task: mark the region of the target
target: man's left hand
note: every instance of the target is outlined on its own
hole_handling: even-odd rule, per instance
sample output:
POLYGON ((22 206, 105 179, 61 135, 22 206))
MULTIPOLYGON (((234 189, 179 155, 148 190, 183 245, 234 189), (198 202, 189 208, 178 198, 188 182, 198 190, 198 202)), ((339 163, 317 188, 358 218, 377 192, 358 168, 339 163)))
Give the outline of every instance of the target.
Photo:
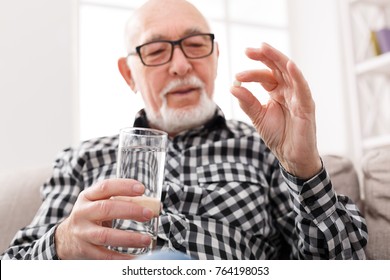
POLYGON ((242 86, 233 86, 230 91, 239 101, 241 107, 250 118, 259 134, 287 171, 295 176, 305 179, 311 178, 321 170, 322 166, 321 160, 318 152, 316 140, 315 105, 308 84, 301 72, 291 60, 283 54, 269 45, 264 43, 260 48, 248 48, 245 53, 249 58, 264 63, 269 69, 248 70, 237 74, 235 79, 240 82, 259 82, 269 94, 270 98, 267 104, 263 104, 248 90, 242 86))

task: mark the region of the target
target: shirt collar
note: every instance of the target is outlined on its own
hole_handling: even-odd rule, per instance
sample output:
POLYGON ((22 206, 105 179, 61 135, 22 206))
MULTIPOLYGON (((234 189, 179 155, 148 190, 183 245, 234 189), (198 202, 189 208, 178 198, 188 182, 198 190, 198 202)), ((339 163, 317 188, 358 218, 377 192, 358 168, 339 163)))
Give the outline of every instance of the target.
MULTIPOLYGON (((222 127, 227 128, 226 121, 225 117, 222 111, 218 106, 213 117, 202 126, 203 129, 210 131, 222 127)), ((144 109, 142 109, 136 114, 134 124, 133 126, 136 127, 150 128, 146 113, 144 109)), ((200 127, 196 128, 193 129, 197 131, 200 127)))

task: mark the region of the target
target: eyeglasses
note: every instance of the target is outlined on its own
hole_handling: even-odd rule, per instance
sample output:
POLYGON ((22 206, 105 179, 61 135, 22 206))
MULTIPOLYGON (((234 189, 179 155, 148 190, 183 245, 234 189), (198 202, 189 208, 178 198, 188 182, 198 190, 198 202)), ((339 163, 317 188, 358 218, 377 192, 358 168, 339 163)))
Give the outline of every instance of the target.
POLYGON ((136 52, 129 53, 129 55, 134 55, 138 54, 142 62, 146 66, 159 66, 168 63, 172 59, 175 45, 178 45, 182 51, 185 57, 192 59, 198 59, 206 57, 212 54, 214 47, 214 41, 215 37, 214 34, 208 33, 202 33, 200 34, 190 35, 175 41, 163 40, 155 41, 144 44, 136 47, 136 52))

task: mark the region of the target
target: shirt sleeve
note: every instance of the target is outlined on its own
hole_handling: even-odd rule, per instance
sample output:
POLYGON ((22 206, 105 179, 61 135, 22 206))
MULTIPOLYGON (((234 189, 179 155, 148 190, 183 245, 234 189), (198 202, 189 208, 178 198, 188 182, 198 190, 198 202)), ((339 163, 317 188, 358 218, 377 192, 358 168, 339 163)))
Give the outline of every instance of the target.
POLYGON ((1 259, 22 259, 49 260, 58 259, 55 249, 54 233, 58 224, 69 215, 72 208, 81 190, 80 185, 77 180, 77 173, 76 169, 72 167, 72 150, 68 149, 61 153, 55 163, 52 176, 42 187, 41 191, 43 195, 43 202, 32 222, 27 226, 17 232, 8 249, 1 255, 1 259))
POLYGON ((366 222, 356 205, 346 196, 338 196, 335 192, 328 174, 324 168, 316 175, 307 181, 297 178, 290 174, 280 165, 283 180, 288 186, 290 196, 292 201, 294 220, 289 221, 295 225, 288 225, 289 228, 297 239, 288 243, 295 245, 297 258, 312 259, 366 259, 365 255, 364 248, 367 243, 368 236, 366 222))

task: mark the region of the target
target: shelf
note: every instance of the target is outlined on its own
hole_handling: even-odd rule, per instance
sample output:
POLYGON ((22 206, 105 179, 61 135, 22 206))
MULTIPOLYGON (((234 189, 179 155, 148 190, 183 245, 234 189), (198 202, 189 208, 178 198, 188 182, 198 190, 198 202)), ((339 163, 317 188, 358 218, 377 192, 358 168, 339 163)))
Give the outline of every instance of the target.
POLYGON ((369 149, 374 149, 380 147, 386 146, 390 146, 390 134, 385 135, 371 138, 369 138, 363 141, 363 145, 364 149, 368 150, 369 149))
POLYGON ((365 152, 371 149, 377 149, 383 147, 390 147, 390 127, 385 126, 381 121, 389 122, 387 112, 382 116, 386 109, 387 104, 389 100, 390 70, 390 52, 368 58, 364 58, 374 53, 370 32, 373 30, 378 30, 389 24, 390 8, 390 0, 341 0, 341 6, 342 21, 345 50, 345 56, 347 76, 347 80, 349 92, 349 101, 351 113, 351 120, 364 119, 364 121, 355 124, 351 126, 353 150, 353 158, 358 164, 365 152), (368 121, 365 117, 369 117, 368 121))
POLYGON ((377 73, 388 74, 390 75, 390 52, 388 52, 372 58, 366 61, 357 64, 356 67, 356 73, 357 75, 361 75, 377 73))

